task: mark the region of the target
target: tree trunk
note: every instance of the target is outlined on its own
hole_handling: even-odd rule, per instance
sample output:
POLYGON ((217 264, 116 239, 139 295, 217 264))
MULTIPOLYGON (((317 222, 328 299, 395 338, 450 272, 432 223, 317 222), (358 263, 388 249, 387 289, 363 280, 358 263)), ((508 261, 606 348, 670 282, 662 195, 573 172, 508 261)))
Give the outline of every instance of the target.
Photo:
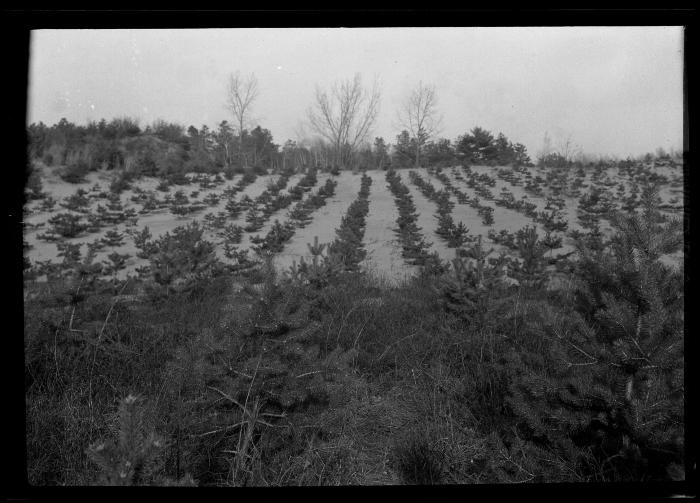
POLYGON ((243 121, 241 120, 239 124, 239 156, 241 163, 244 167, 247 167, 247 163, 244 155, 243 154, 243 121))
POLYGON ((227 168, 230 166, 230 158, 229 147, 228 143, 224 141, 225 158, 224 160, 226 169, 227 168))

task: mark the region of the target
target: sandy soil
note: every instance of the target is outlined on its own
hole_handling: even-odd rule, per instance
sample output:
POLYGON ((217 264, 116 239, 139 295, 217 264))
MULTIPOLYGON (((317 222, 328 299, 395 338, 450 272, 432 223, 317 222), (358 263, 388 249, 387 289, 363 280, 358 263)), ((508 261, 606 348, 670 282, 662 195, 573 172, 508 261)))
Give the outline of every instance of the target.
POLYGON ((385 172, 381 171, 367 172, 373 181, 370 188, 369 203, 369 211, 366 221, 364 240, 367 256, 362 266, 374 272, 377 276, 390 282, 401 281, 405 279, 416 271, 417 267, 406 264, 401 255, 401 248, 394 232, 398 211, 395 205, 393 196, 385 179, 385 172))
MULTIPOLYGON (((393 231, 398 214, 393 197, 386 184, 384 171, 370 171, 373 182, 370 188, 369 205, 364 241, 368 254, 362 265, 391 282, 402 280, 416 272, 417 268, 406 264, 393 231)), ((298 262, 301 257, 310 258, 307 246, 317 235, 320 243, 330 243, 335 237, 335 231, 348 207, 357 196, 360 186, 360 175, 343 171, 336 179, 338 183, 334 197, 327 200, 327 204, 312 214, 312 221, 304 229, 298 229, 283 251, 275 256, 274 263, 279 271, 288 270, 294 261, 298 262)), ((491 227, 483 225, 480 217, 475 209, 465 204, 460 204, 455 196, 450 197, 454 203, 453 216, 455 223, 463 222, 472 235, 482 235, 486 246, 499 252, 505 249, 487 239, 487 231, 504 229, 514 232, 534 222, 521 213, 498 206, 492 201, 480 200, 494 209, 494 223, 491 227)), ((24 220, 31 225, 45 223, 43 227, 26 229, 25 239, 32 247, 28 252, 28 257, 32 262, 42 260, 58 261, 56 244, 37 239, 37 234, 45 232, 48 219, 55 213, 68 211, 57 205, 52 213, 39 211, 40 201, 27 203, 24 220)), ((436 251, 444 259, 452 259, 456 254, 434 233, 438 223, 435 217, 436 205, 425 197, 410 181, 407 170, 399 170, 403 181, 408 186, 419 214, 418 223, 426 240, 432 243, 431 251, 436 251)), ((168 209, 140 216, 134 229, 139 230, 147 226, 155 238, 189 222, 202 219, 205 214, 225 211, 226 200, 222 197, 217 205, 180 218, 173 216, 168 209)), ((62 199, 75 193, 78 187, 88 191, 95 185, 107 191, 113 175, 109 172, 90 173, 85 184, 69 184, 64 182, 53 172, 47 169, 42 178, 45 190, 60 203, 62 199)), ((496 186, 489 189, 498 198, 502 187, 506 187, 518 199, 525 195, 543 211, 546 203, 545 198, 526 194, 522 186, 517 186, 496 177, 496 167, 474 166, 473 171, 486 173, 496 178, 496 186)), ((127 268, 119 274, 123 277, 146 262, 135 257, 136 249, 130 236, 126 235, 124 245, 98 252, 97 261, 106 260, 107 255, 113 251, 131 254, 127 268)), ((671 182, 682 183, 679 187, 664 184, 660 194, 664 203, 675 197, 683 203, 682 170, 663 167, 658 171, 669 177, 671 182)), ((234 179, 213 189, 200 189, 197 183, 171 188, 171 193, 181 189, 189 196, 194 191, 200 191, 197 199, 201 200, 211 193, 221 195, 225 187, 235 185, 240 178, 238 174, 234 179)), ((249 248, 252 235, 265 236, 277 218, 281 223, 286 220, 290 207, 274 213, 258 233, 244 233, 240 248, 249 248)), ((267 175, 258 177, 254 183, 246 187, 244 193, 253 199, 261 194, 271 180, 275 180, 279 176, 267 175)), ((566 206, 564 210, 569 217, 569 229, 581 229, 577 219, 577 199, 565 198, 566 206)), ((464 182, 454 178, 449 168, 444 173, 451 179, 453 184, 471 197, 477 196, 464 182)), ((140 210, 142 206, 131 201, 132 189, 122 192, 121 200, 125 207, 140 210)), ((70 239, 71 243, 85 244, 103 236, 106 228, 102 232, 70 239)), ((153 178, 145 178, 137 182, 137 186, 145 190, 155 190, 159 180, 153 178)), ((418 173, 438 189, 444 188, 443 184, 424 169, 417 169, 418 173)), ((611 169, 604 175, 618 184, 621 180, 629 190, 628 179, 620 180, 617 169, 611 169)), ((682 252, 664 258, 664 262, 679 264, 684 256, 682 252)), ((236 219, 228 219, 227 223, 245 224, 245 211, 236 219)), ((564 246, 556 252, 567 252, 572 249, 570 238, 565 238, 564 246)), ((319 174, 315 190, 322 186, 330 175, 319 174)), ((294 186, 303 175, 297 174, 290 178, 287 188, 294 186)), ((98 204, 106 204, 103 199, 93 199, 90 210, 95 211, 98 204)), ((206 237, 218 245, 221 239, 207 231, 206 237)), ((611 227, 606 220, 600 225, 606 233, 611 227)), ((114 228, 121 232, 127 231, 128 226, 121 224, 114 228)), ((224 261, 223 247, 217 245, 217 253, 224 261)), ((589 186, 582 191, 590 190, 590 175, 584 182, 589 186)), ((538 234, 545 235, 542 226, 538 225, 538 234)), ((163 197, 163 193, 157 191, 158 197, 163 197)), ((678 211, 668 213, 680 216, 678 211)), ((541 174, 535 169, 533 176, 541 174)))
MULTIPOLYGON (((354 201, 360 188, 360 175, 354 175, 350 172, 343 172, 334 179, 338 182, 336 187, 334 196, 326 200, 326 204, 312 214, 313 219, 304 229, 298 229, 293 237, 285 246, 284 250, 275 256, 274 263, 278 270, 286 272, 295 260, 298 264, 302 256, 308 261, 311 257, 307 245, 314 243, 314 238, 318 237, 319 243, 330 243, 336 238, 335 230, 340 224, 342 218, 350 204, 354 201)), ((328 174, 319 174, 317 186, 312 190, 317 191, 326 181, 328 174)))

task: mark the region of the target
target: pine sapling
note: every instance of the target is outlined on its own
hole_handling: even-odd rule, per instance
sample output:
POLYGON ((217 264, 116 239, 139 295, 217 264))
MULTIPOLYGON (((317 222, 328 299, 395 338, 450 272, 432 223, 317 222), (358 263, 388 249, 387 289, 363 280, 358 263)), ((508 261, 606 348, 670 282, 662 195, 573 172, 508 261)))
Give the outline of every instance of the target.
POLYGON ((103 273, 106 275, 115 275, 119 271, 125 269, 127 260, 130 258, 130 254, 122 254, 115 252, 113 252, 107 256, 108 261, 103 261, 104 266, 103 273))
POLYGON ((107 231, 102 239, 103 245, 110 247, 118 247, 124 245, 124 234, 120 232, 115 229, 111 229, 107 231))
POLYGON ((95 442, 88 447, 86 454, 91 461, 100 467, 101 473, 97 484, 111 486, 152 485, 159 485, 163 486, 172 485, 190 486, 196 484, 189 474, 178 480, 169 479, 163 475, 163 457, 166 451, 167 445, 166 439, 155 433, 146 433, 143 417, 143 409, 134 395, 130 395, 121 401, 118 412, 119 423, 118 428, 119 433, 117 441, 111 440, 95 442))
POLYGON ((58 250, 57 257, 63 257, 62 266, 64 268, 70 269, 74 267, 81 259, 81 245, 63 242, 64 243, 55 243, 58 250))

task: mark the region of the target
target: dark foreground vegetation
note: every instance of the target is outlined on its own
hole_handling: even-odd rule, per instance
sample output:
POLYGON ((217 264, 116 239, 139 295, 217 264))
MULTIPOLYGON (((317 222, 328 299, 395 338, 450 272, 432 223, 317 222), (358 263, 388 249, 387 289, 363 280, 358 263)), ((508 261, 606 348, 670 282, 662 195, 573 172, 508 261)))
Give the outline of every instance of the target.
POLYGON ((400 286, 387 286, 358 269, 370 184, 365 181, 332 246, 310 245, 313 261, 276 275, 269 259, 242 272, 222 264, 196 224, 143 244, 150 265, 124 281, 102 278, 90 255, 67 253, 44 281, 26 278, 24 324, 28 478, 32 485, 291 485, 650 481, 684 479, 683 271, 666 267, 658 258, 683 246, 679 221, 661 219, 652 190, 643 191, 640 212, 618 213, 612 239, 585 234, 577 240, 577 254, 558 289, 546 289, 545 247, 533 233, 515 240, 523 259, 516 283, 505 281, 501 264, 481 248, 481 241, 457 239, 461 252, 451 264, 428 259, 415 227, 414 210, 399 176, 389 171, 386 176, 401 210, 397 229, 405 254, 424 265, 421 275, 400 286))

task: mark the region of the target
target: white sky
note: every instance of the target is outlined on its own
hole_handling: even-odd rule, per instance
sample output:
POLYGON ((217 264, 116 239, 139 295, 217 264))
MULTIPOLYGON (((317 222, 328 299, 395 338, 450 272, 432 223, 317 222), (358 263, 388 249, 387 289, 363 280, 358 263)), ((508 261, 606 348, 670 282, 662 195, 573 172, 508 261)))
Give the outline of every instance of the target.
POLYGON ((253 112, 261 125, 271 130, 276 143, 298 138, 297 132, 314 95, 315 84, 325 86, 360 72, 368 86, 376 74, 382 86, 382 106, 374 134, 394 143, 397 133, 395 113, 404 96, 420 81, 435 85, 444 118, 442 136, 452 139, 478 125, 526 145, 532 157, 541 147, 545 130, 556 143, 568 135, 587 152, 595 154, 637 155, 660 147, 682 149, 682 27, 595 27, 503 28, 222 29, 118 30, 43 30, 32 32, 28 121, 52 124, 64 117, 77 123, 121 116, 138 117, 143 126, 158 118, 189 125, 214 127, 223 119, 231 120, 224 107, 226 82, 229 72, 256 73, 261 91, 253 112))

